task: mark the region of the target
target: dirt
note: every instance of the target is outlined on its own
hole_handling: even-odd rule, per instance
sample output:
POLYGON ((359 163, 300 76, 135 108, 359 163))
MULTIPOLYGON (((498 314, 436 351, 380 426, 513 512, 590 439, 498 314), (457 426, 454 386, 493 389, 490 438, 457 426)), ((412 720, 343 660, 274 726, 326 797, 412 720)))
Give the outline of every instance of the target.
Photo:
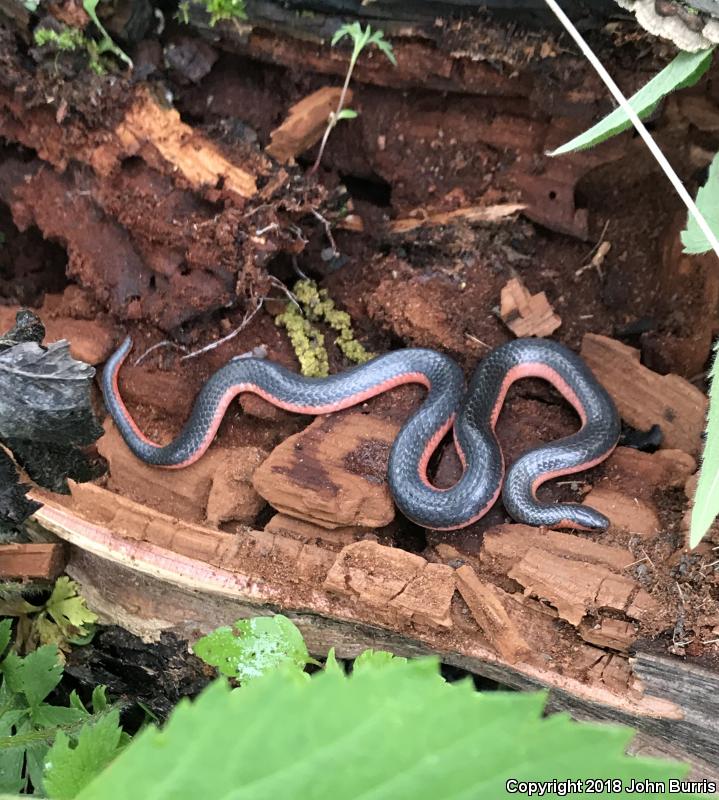
MULTIPOLYGON (((481 89, 471 58, 461 62, 467 71, 420 85, 425 46, 409 45, 399 71, 381 79, 376 63, 357 75, 354 104, 361 116, 333 131, 317 182, 305 174, 315 151, 282 168, 262 151, 291 105, 331 81, 314 57, 300 64, 308 46, 284 39, 276 51, 260 33, 247 46, 257 55, 226 52, 171 25, 160 43, 175 53, 164 67, 157 40, 136 46, 154 86, 168 86, 181 117, 170 119, 129 81, 94 78, 84 88, 63 71, 55 72, 46 59, 28 68, 16 41, 0 28, 0 50, 7 68, 0 84, 0 295, 4 303, 50 307, 55 319, 100 319, 114 341, 127 332, 136 342, 120 383, 129 409, 147 436, 165 442, 178 433, 203 382, 231 358, 263 345, 270 360, 298 369, 288 338, 272 319, 298 274, 313 276, 352 317, 359 340, 376 353, 403 346, 433 347, 456 357, 468 376, 486 351, 512 337, 497 315, 501 290, 510 278, 520 278, 532 294, 543 291, 563 323, 554 336, 577 351, 586 333, 606 334, 640 348, 644 364, 662 373, 682 374, 704 390, 712 337, 717 331, 717 290, 705 262, 681 256, 675 245, 683 214, 641 143, 628 135, 572 159, 549 160, 544 152, 583 128, 607 104, 596 80, 574 56, 558 53, 515 64, 517 79, 501 68, 481 89), (388 232, 389 221, 470 206, 526 202, 526 212, 498 224, 422 226, 402 235, 388 232), (344 205, 364 220, 364 232, 333 229, 338 256, 327 256, 329 241, 312 208, 337 224, 344 205), (187 136, 214 178, 196 177, 182 137, 187 136), (189 360, 183 357, 242 327, 230 341, 189 360), (602 265, 586 268, 602 240, 612 245, 602 265), (260 298, 266 304, 242 329, 243 321, 260 298), (52 103, 40 105, 41 89, 52 93, 52 103), (138 366, 134 359, 159 344, 138 366)), ((658 612, 643 615, 635 635, 684 657, 719 666, 717 581, 710 538, 692 555, 683 550, 686 497, 682 486, 657 486, 644 498, 656 507, 662 530, 647 541, 618 528, 584 539, 627 548, 636 559, 632 575, 658 603, 658 612)), ((496 430, 509 464, 534 444, 558 438, 576 429, 577 419, 555 392, 540 382, 526 381, 512 389, 496 430)), ((383 542, 418 551, 432 563, 446 541, 487 580, 506 592, 516 592, 518 583, 477 561, 485 531, 508 519, 500 503, 478 523, 451 536, 419 529, 402 518, 374 532, 383 542)), ((272 411, 259 399, 229 409, 213 446, 225 450, 242 447, 268 453, 312 420, 272 411)), ((670 105, 652 121, 657 139, 692 188, 703 175, 707 134, 695 120, 670 105)), ((345 459, 345 470, 381 482, 388 444, 370 437, 345 459)), ((592 488, 612 481, 606 466, 543 488, 543 500, 580 500, 592 488)), ((399 424, 421 400, 420 390, 406 387, 367 403, 367 412, 399 424)), ((634 62, 632 41, 618 51, 617 78, 630 90, 656 67, 654 56, 634 62)), ((437 485, 450 486, 460 473, 458 458, 447 441, 432 463, 437 485)), ((577 637, 554 619, 553 659, 569 668, 577 637)), ((145 501, 171 516, 183 517, 183 507, 169 496, 145 501)), ((712 75, 689 95, 715 98, 712 75)), ((330 363, 334 372, 350 366, 331 343, 330 363)), ((269 513, 266 507, 244 521, 262 529, 269 513)), ((304 463, 323 482, 322 463, 304 463)), ((122 493, 138 497, 125 479, 122 493)))

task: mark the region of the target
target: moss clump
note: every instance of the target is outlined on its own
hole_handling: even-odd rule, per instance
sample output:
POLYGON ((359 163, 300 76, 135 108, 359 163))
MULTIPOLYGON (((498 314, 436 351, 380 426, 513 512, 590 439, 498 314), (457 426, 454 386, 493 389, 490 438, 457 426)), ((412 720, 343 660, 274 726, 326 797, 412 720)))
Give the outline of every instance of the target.
POLYGON ((328 296, 327 290, 319 288, 314 281, 304 279, 297 282, 292 290, 300 305, 299 309, 294 303, 289 303, 285 311, 276 317, 275 323, 286 328, 296 354, 300 362, 302 375, 321 377, 329 375, 328 355, 325 346, 325 336, 311 323, 323 321, 339 333, 334 342, 347 359, 356 363, 362 363, 373 357, 355 338, 349 313, 336 309, 334 301, 328 296))
POLYGON ((89 38, 79 29, 66 26, 62 26, 61 30, 56 30, 49 28, 39 28, 34 31, 33 37, 35 44, 39 47, 49 47, 59 53, 86 51, 88 58, 88 67, 99 75, 105 74, 106 70, 101 61, 100 54, 97 42, 89 38))

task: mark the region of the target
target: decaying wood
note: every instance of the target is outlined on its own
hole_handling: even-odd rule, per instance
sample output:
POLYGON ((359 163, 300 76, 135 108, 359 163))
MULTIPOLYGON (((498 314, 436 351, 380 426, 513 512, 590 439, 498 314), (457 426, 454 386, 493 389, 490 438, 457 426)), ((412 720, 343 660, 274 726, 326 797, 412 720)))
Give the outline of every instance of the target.
MULTIPOLYGON (((323 87, 292 106, 289 110, 287 117, 280 126, 271 132, 271 142, 265 151, 282 163, 288 162, 318 142, 326 129, 329 115, 336 110, 342 90, 338 87, 323 87)), ((352 91, 348 89, 345 96, 345 107, 352 104, 352 91)))
POLYGON ((526 206, 515 203, 508 203, 491 206, 475 206, 457 209, 449 212, 425 213, 416 212, 416 216, 395 220, 389 224, 389 232, 395 234, 404 234, 422 227, 433 227, 452 224, 457 222, 476 223, 483 222, 487 223, 498 222, 523 210, 526 206))
POLYGON ((275 448, 270 455, 254 473, 253 484, 257 492, 279 511, 328 528, 352 526, 380 527, 391 522, 396 514, 386 481, 387 466, 390 448, 399 430, 399 424, 373 416, 353 412, 348 414, 319 417, 303 431, 288 438, 275 448))
POLYGON ((555 312, 548 300, 545 291, 532 295, 524 284, 517 278, 511 278, 503 288, 501 293, 500 316, 502 320, 517 337, 533 336, 542 337, 551 335, 555 330, 561 326, 561 319, 555 312))
MULTIPOLYGON (((550 709, 570 709, 576 716, 630 723, 651 735, 673 742, 668 751, 678 758, 691 753, 719 765, 715 714, 697 707, 698 697, 693 685, 696 669, 675 660, 655 659, 651 670, 643 668, 641 685, 632 677, 632 665, 645 664, 641 653, 630 663, 618 650, 627 640, 619 626, 601 625, 598 635, 614 653, 585 644, 588 671, 583 679, 563 675, 538 652, 514 663, 494 652, 478 625, 470 626, 453 600, 450 615, 458 623, 447 629, 444 615, 419 619, 417 612, 428 608, 423 595, 436 580, 445 588, 452 569, 437 570, 418 556, 367 542, 363 558, 352 558, 360 542, 336 554, 318 547, 278 541, 281 537, 251 530, 240 537, 182 523, 94 487, 74 487, 74 498, 64 506, 43 493, 44 507, 36 515, 37 523, 71 543, 68 572, 81 583, 83 595, 100 615, 148 638, 168 629, 192 641, 204 632, 238 618, 281 609, 301 627, 311 652, 323 656, 332 645, 340 657, 353 657, 367 647, 384 648, 405 656, 436 652, 447 662, 518 688, 550 687, 550 709), (402 560, 403 579, 393 588, 408 601, 394 604, 373 591, 384 591, 385 582, 362 570, 363 565, 374 569, 386 549, 402 560), (668 669, 683 672, 683 685, 691 700, 665 685, 668 669), (323 585, 332 573, 339 580, 331 605, 323 585), (422 575, 434 571, 431 582, 423 585, 422 575), (404 621, 400 628, 389 623, 399 617, 404 621), (671 690, 671 702, 659 699, 671 690), (366 605, 366 591, 374 600, 366 605)), ((588 562, 618 565, 625 557, 621 550, 566 537, 588 546, 588 562)), ((717 676, 702 670, 702 698, 716 694, 717 676)), ((582 556, 559 534, 538 534, 561 550, 582 556)), ((668 746, 653 737, 651 744, 666 753, 668 746)), ((503 557, 509 557, 514 541, 503 557)))
POLYGON ((109 416, 104 423, 105 433, 98 442, 98 452, 108 461, 110 474, 108 487, 123 495, 161 511, 171 506, 184 520, 217 526, 226 521, 248 522, 255 518, 265 503, 252 486, 252 474, 268 453, 257 447, 222 448, 213 446, 203 459, 180 471, 159 470, 148 465, 132 454, 109 416))
POLYGON ((624 528, 630 532, 646 538, 651 538, 657 535, 662 528, 657 511, 652 503, 630 495, 625 491, 599 486, 591 490, 583 500, 586 504, 605 515, 615 527, 624 528))
POLYGON ((181 121, 179 113, 173 108, 162 108, 147 91, 139 91, 136 100, 114 132, 115 141, 101 145, 92 153, 91 162, 100 174, 109 174, 117 165, 118 150, 130 156, 140 154, 150 164, 163 172, 169 166, 176 171, 195 189, 218 187, 221 181, 223 189, 245 198, 253 197, 257 189, 254 176, 225 158, 211 141, 181 121))
POLYGON ((64 545, 60 543, 18 543, 0 545, 0 580, 28 579, 45 580, 55 580, 65 569, 66 553, 64 545))
POLYGON ((482 582, 470 566, 465 565, 457 569, 457 585, 460 593, 485 636, 503 658, 513 662, 519 660, 528 654, 529 646, 507 612, 500 598, 501 590, 490 584, 482 582))
POLYGON ((660 424, 664 437, 662 446, 682 450, 694 456, 699 452, 701 445, 701 435, 705 424, 707 400, 702 392, 686 380, 676 375, 660 375, 641 365, 639 351, 611 338, 593 334, 586 334, 582 343, 581 354, 596 376, 613 398, 623 419, 635 428, 646 430, 655 424, 660 424))

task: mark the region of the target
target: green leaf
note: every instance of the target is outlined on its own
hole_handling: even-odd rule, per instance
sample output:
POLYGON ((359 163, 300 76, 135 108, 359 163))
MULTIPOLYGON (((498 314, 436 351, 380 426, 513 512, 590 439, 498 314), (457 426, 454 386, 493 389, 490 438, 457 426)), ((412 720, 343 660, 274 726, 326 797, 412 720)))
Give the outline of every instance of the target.
POLYGON ((337 660, 334 647, 329 650, 325 661, 324 672, 344 677, 345 673, 342 667, 337 660))
POLYGON ((706 439, 702 459, 702 464, 697 485, 691 516, 690 529, 690 549, 696 547, 703 538, 719 513, 719 378, 719 344, 714 349, 715 354, 710 379, 708 419, 706 430, 706 439))
MULTIPOLYGON (((699 189, 696 199, 696 204, 715 235, 719 235, 719 152, 711 162, 706 183, 699 189)), ((681 234, 681 240, 684 246, 683 252, 693 254, 705 253, 713 248, 693 216, 689 213, 686 227, 681 234)))
POLYGON ((113 710, 93 724, 88 722, 79 733, 76 746, 71 747, 71 741, 62 731, 58 732, 55 742, 46 755, 44 778, 45 789, 54 800, 71 800, 117 756, 122 748, 122 730, 119 724, 119 711, 113 710))
POLYGON ((12 619, 3 619, 0 623, 0 659, 10 643, 12 635, 12 619))
POLYGON ((76 583, 68 577, 64 576, 57 579, 51 595, 46 605, 47 611, 60 629, 65 638, 78 634, 83 635, 88 634, 85 626, 96 623, 98 616, 87 608, 85 600, 78 593, 76 583))
POLYGON ((20 657, 13 653, 9 654, 0 666, 9 687, 15 693, 24 695, 31 708, 36 708, 55 687, 62 678, 63 668, 59 660, 59 655, 56 647, 47 645, 39 648, 24 658, 20 657))
POLYGON ((356 658, 353 665, 353 674, 366 669, 380 669, 387 666, 391 662, 399 661, 406 662, 407 658, 398 657, 387 651, 375 651, 371 649, 365 651, 356 658))
MULTIPOLYGON (((627 728, 574 723, 565 713, 544 718, 545 693, 476 693, 469 680, 451 684, 438 680, 438 664, 434 659, 390 662, 382 669, 363 670, 346 679, 334 672, 318 672, 305 684, 277 670, 232 693, 223 680, 212 685, 192 704, 181 701, 162 732, 153 727, 141 734, 79 795, 77 800, 124 800, 129 797, 157 800, 275 800, 351 800, 450 800, 506 797, 505 781, 596 778, 664 780, 686 774, 684 765, 626 756, 624 751, 633 734, 627 728)), ((643 792, 642 798, 664 798, 666 792, 643 792)), ((636 795, 618 792, 610 796, 629 798, 636 795)))
POLYGON ((222 674, 235 678, 244 683, 282 666, 302 671, 311 660, 301 633, 289 619, 280 614, 273 617, 259 617, 235 622, 234 629, 222 626, 193 644, 193 652, 207 663, 218 668, 222 674))
POLYGON ((348 108, 342 108, 335 116, 335 121, 339 121, 343 119, 353 119, 358 116, 358 112, 352 109, 348 108))
POLYGON ((34 725, 38 728, 51 728, 72 725, 88 717, 87 713, 73 707, 54 706, 48 704, 42 703, 33 710, 31 717, 34 725))
POLYGON ((83 8, 98 29, 102 37, 99 47, 99 52, 111 51, 122 61, 132 68, 133 64, 132 60, 113 41, 100 21, 97 15, 96 10, 99 0, 83 0, 83 8))
MULTIPOLYGON (((659 73, 628 100, 641 119, 652 113, 662 99, 674 90, 694 85, 709 68, 712 59, 713 49, 693 53, 681 52, 659 73)), ((617 108, 591 128, 548 154, 558 156, 576 150, 589 148, 631 127, 632 123, 621 108, 617 108)))

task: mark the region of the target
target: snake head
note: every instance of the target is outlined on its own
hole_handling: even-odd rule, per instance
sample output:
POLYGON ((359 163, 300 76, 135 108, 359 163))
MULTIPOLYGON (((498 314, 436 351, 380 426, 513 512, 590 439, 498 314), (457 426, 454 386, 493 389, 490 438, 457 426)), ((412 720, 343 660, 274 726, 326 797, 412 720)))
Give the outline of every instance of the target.
POLYGON ((585 505, 577 504, 565 504, 557 508, 558 516, 562 517, 558 521, 552 524, 551 527, 590 531, 604 531, 610 526, 610 520, 603 514, 585 505))

